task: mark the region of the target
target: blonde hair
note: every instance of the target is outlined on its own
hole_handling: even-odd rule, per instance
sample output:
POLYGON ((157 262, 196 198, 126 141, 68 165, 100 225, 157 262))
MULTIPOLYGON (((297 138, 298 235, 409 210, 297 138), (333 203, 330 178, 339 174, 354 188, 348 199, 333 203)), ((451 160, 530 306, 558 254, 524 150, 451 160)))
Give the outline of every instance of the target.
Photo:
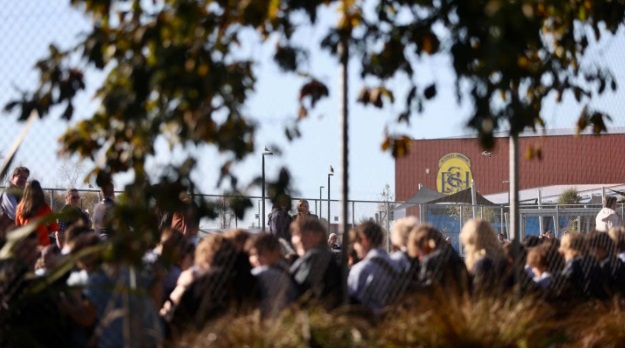
POLYGON ((241 229, 233 229, 224 233, 224 237, 228 239, 233 242, 237 250, 243 250, 245 246, 247 241, 250 239, 251 235, 248 231, 241 229))
POLYGON ((398 246, 404 247, 408 247, 408 239, 412 229, 419 224, 419 220, 413 216, 409 217, 402 218, 396 221, 393 227, 391 234, 391 241, 395 244, 396 240, 400 245, 398 246))
POLYGON ((465 249, 465 263, 468 270, 472 270, 476 262, 482 257, 487 256, 495 259, 504 258, 504 252, 498 239, 496 233, 492 227, 487 221, 480 219, 470 219, 463 227, 460 234, 460 239, 465 249))
POLYGON ((625 227, 621 226, 619 227, 614 227, 609 230, 608 233, 610 237, 613 241, 616 246, 616 251, 619 253, 625 251, 625 227))
POLYGON ((212 234, 214 235, 209 235, 201 240, 195 251, 195 265, 200 266, 206 264, 213 266, 223 266, 234 261, 234 257, 236 253, 234 245, 231 241, 222 235, 212 234))
POLYGON ((408 243, 407 247, 408 255, 414 258, 418 256, 418 250, 427 247, 432 250, 438 249, 444 241, 443 235, 431 224, 418 224, 410 230, 408 243))
POLYGON ((577 233, 570 233, 563 236, 561 240, 560 246, 560 250, 569 255, 569 257, 576 257, 583 254, 584 249, 585 245, 585 239, 581 234, 577 233))

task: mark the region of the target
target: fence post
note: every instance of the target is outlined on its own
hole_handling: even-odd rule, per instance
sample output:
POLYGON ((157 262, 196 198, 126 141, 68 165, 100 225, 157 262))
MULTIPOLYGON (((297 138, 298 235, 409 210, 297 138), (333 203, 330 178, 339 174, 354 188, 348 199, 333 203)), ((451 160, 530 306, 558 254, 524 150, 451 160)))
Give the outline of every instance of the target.
POLYGON ((556 215, 554 223, 554 232, 558 239, 560 237, 559 234, 559 205, 556 205, 556 215))
POLYGON ((505 236, 504 229, 504 210, 503 206, 500 206, 500 233, 504 234, 505 236))
POLYGON ((390 220, 389 207, 389 203, 387 200, 385 203, 386 218, 386 222, 385 226, 387 234, 387 252, 390 252, 391 248, 390 229, 390 220))
MULTIPOLYGON (((543 218, 541 214, 539 212, 539 235, 541 235, 545 230, 543 223, 543 218)), ((542 209, 542 192, 539 188, 538 193, 538 208, 539 210, 542 209)))
POLYGON ((355 227, 356 224, 355 219, 355 201, 352 201, 352 228, 355 227))
POLYGON ((460 230, 462 229, 463 225, 463 210, 461 205, 459 205, 459 211, 460 209, 459 218, 459 226, 460 230))

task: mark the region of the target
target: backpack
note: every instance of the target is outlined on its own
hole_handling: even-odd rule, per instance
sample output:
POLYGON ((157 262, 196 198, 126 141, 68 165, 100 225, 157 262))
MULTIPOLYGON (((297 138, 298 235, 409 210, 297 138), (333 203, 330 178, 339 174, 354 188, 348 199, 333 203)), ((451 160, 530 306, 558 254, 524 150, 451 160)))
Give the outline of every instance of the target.
POLYGON ((368 259, 383 269, 386 273, 390 275, 391 279, 387 292, 388 294, 387 300, 385 304, 386 306, 394 304, 398 302, 404 295, 406 291, 407 286, 406 277, 407 276, 406 272, 398 271, 390 262, 383 258, 379 257, 373 257, 368 259))
POLYGON ((291 217, 285 209, 274 209, 270 214, 269 221, 269 225, 270 233, 274 235, 279 238, 285 239, 289 244, 291 240, 290 229, 290 225, 292 221, 291 217))

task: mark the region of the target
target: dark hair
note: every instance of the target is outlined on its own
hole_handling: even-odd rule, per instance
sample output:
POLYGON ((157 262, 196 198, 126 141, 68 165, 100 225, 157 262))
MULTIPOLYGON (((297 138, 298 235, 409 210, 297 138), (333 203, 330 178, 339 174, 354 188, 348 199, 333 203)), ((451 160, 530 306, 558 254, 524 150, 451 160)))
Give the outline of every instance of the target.
POLYGON ((75 241, 71 251, 71 255, 75 255, 82 250, 86 249, 90 247, 99 245, 101 242, 100 238, 93 232, 88 232, 90 233, 81 234, 75 238, 75 241))
POLYGON ((617 202, 617 198, 613 196, 605 196, 603 199, 603 207, 612 207, 617 202))
POLYGON ((34 216, 38 211, 44 207, 45 203, 45 199, 43 191, 40 184, 37 180, 32 180, 27 183, 25 187, 23 196, 19 204, 18 209, 21 213, 23 217, 30 218, 34 216))
POLYGON ((274 252, 280 252, 281 249, 281 245, 278 238, 272 234, 268 233, 262 233, 254 237, 252 247, 256 249, 256 251, 259 255, 262 254, 274 252))
POLYGON ((356 226, 352 231, 351 236, 354 242, 360 242, 364 235, 370 243, 373 248, 378 247, 382 244, 384 235, 383 231, 381 226, 375 222, 367 221, 356 226))
POLYGON ((30 174, 30 172, 28 168, 26 167, 20 166, 15 168, 14 169, 11 176, 12 177, 13 177, 20 174, 26 174, 28 177, 30 174))
POLYGON ((114 186, 112 182, 113 181, 104 181, 100 187, 101 190, 104 197, 110 197, 114 195, 114 186))
POLYGON ((534 247, 540 244, 541 244, 541 239, 538 237, 534 235, 528 235, 523 239, 522 244, 524 246, 527 248, 534 247))
POLYGON ((588 240, 588 248, 600 248, 605 250, 608 254, 613 255, 616 248, 615 244, 608 234, 608 233, 594 231, 587 236, 588 240))
POLYGON ((550 253, 550 249, 549 245, 545 244, 529 248, 527 254, 527 264, 533 267, 541 267, 546 269, 548 266, 548 257, 550 253))
POLYGON ((297 204, 296 207, 299 212, 299 209, 304 203, 308 205, 309 205, 309 202, 305 199, 300 199, 297 204))
POLYGON ((309 216, 303 216, 303 217, 296 219, 292 222, 290 226, 292 233, 296 234, 309 233, 315 233, 326 234, 325 228, 321 222, 316 218, 309 216))
POLYGON ((77 225, 72 225, 66 229, 65 232, 65 244, 70 243, 77 239, 79 236, 83 235, 88 234, 93 231, 91 231, 91 229, 85 226, 77 225))
POLYGON ((75 188, 68 188, 65 193, 65 196, 63 197, 67 198, 71 196, 72 196, 73 191, 74 192, 78 192, 79 191, 75 188))

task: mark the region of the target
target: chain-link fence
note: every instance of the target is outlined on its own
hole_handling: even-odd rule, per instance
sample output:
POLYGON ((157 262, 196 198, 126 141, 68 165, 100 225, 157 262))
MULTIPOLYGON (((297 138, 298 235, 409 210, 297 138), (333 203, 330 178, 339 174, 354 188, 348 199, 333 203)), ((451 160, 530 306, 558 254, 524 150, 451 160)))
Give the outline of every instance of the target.
MULTIPOLYGON (((520 211, 520 234, 522 239, 528 236, 539 236, 550 230, 558 239, 564 234, 570 232, 588 233, 595 230, 596 217, 602 206, 598 204, 546 204, 541 205, 522 205, 520 211)), ((461 250, 459 236, 461 229, 468 220, 476 217, 488 221, 498 233, 502 234, 505 240, 509 238, 509 208, 505 206, 474 206, 463 204, 440 204, 436 205, 422 204, 419 208, 423 221, 432 224, 445 235, 450 238, 452 244, 456 250, 461 250)), ((624 216, 625 203, 617 205, 617 211, 621 217, 624 216)))
MULTIPOLYGON (((259 256, 272 243, 257 244, 251 248, 246 243, 251 237, 226 232, 239 228, 257 235, 268 228, 271 200, 258 196, 250 196, 253 207, 247 210, 242 218, 237 218, 228 203, 228 196, 202 194, 195 197, 215 203, 217 218, 200 220, 201 236, 213 244, 203 244, 197 253, 192 238, 162 234, 162 239, 137 238, 141 229, 140 220, 138 226, 127 226, 127 234, 106 245, 98 239, 77 238, 73 258, 63 258, 60 248, 47 248, 33 243, 25 235, 23 240, 2 240, 0 257, 0 346, 38 346, 29 339, 53 346, 82 346, 70 341, 74 336, 94 336, 82 339, 85 347, 89 343, 100 346, 156 346, 160 343, 162 320, 167 320, 178 307, 203 312, 198 316, 214 319, 229 311, 227 306, 238 301, 242 308, 243 298, 260 298, 254 281, 261 282, 265 288, 282 291, 297 282, 303 288, 309 280, 316 280, 320 293, 338 292, 345 279, 342 269, 353 268, 352 277, 357 277, 364 267, 357 266, 359 261, 370 256, 349 254, 349 265, 341 264, 337 252, 331 253, 324 249, 318 261, 302 252, 299 259, 281 259, 273 264, 257 264, 254 274, 249 260, 259 256), (142 340, 133 336, 145 333, 153 338, 142 340), (179 284, 178 276, 187 271, 179 284), (72 327, 61 326, 72 320, 72 327), (14 342, 7 341, 7 337, 20 340, 14 342), (232 242, 224 242, 225 234, 232 242), (37 269, 37 277, 30 276, 37 269), (90 306, 80 307, 88 301, 90 306), (141 325, 147 322, 154 326, 141 325), (128 255, 136 254, 132 260, 128 255), (271 269, 269 274, 261 272, 271 269)), ((28 95, 39 82, 34 66, 49 53, 51 43, 63 50, 73 47, 86 31, 92 29, 92 23, 101 21, 120 21, 133 15, 127 1, 119 1, 115 5, 120 6, 119 18, 96 19, 93 22, 79 11, 68 6, 69 0, 4 0, 0 11, 0 47, 5 49, 0 53, 0 108, 10 101, 28 95)), ((67 122, 60 118, 64 106, 54 110, 48 117, 35 121, 24 140, 13 162, 13 167, 22 165, 31 169, 30 179, 37 179, 43 185, 46 202, 55 213, 66 204, 65 189, 49 187, 77 187, 80 197, 79 207, 93 216, 94 208, 102 199, 99 190, 85 189, 88 185, 80 182, 92 160, 80 162, 58 156, 58 139, 74 121, 91 117, 98 104, 92 98, 103 74, 90 68, 85 69, 85 79, 89 90, 79 94, 74 102, 74 119, 67 122)), ((436 262, 437 270, 459 270, 464 279, 473 279, 477 272, 472 268, 476 263, 464 263, 471 259, 460 242, 460 231, 471 218, 478 217, 486 221, 506 239, 511 234, 509 230, 510 216, 508 206, 473 206, 467 204, 422 204, 417 207, 421 221, 430 223, 448 239, 461 258, 453 253, 437 253, 446 247, 443 243, 435 244, 437 235, 427 235, 423 248, 436 255, 409 255, 406 251, 393 254, 401 256, 404 263, 415 262, 398 272, 393 266, 382 264, 369 289, 360 289, 349 294, 354 299, 357 291, 373 293, 387 301, 402 279, 415 277, 419 290, 431 285, 426 282, 435 278, 421 279, 421 268, 427 271, 428 260, 436 262)), ((305 311, 294 316, 285 315, 284 323, 300 323, 300 326, 282 323, 278 330, 263 330, 257 321, 239 322, 226 328, 237 332, 260 331, 256 340, 250 342, 269 342, 275 346, 324 346, 315 339, 330 337, 328 346, 351 346, 347 342, 367 346, 367 337, 395 336, 389 338, 388 344, 378 343, 379 346, 415 346, 422 342, 400 342, 392 340, 402 335, 381 324, 381 330, 372 336, 342 323, 360 322, 362 317, 335 320, 333 317, 311 323, 305 311), (350 338, 334 343, 338 326, 348 327, 345 331, 350 338), (279 341, 281 337, 302 332, 305 341, 279 341), (274 342, 265 337, 274 334, 274 342)), ((602 208, 595 204, 523 205, 520 210, 520 237, 540 235, 551 230, 557 239, 569 233, 577 238, 594 230, 597 212, 602 208)), ((446 300, 428 309, 426 300, 424 306, 429 312, 415 310, 402 318, 401 313, 391 313, 387 318, 398 322, 395 328, 408 328, 404 336, 413 338, 415 331, 429 323, 444 323, 447 331, 473 320, 474 317, 484 321, 484 325, 467 325, 468 329, 447 334, 444 331, 424 330, 422 338, 434 336, 431 332, 441 332, 440 337, 461 337, 470 334, 473 330, 494 327, 499 331, 506 332, 497 325, 488 325, 499 318, 492 313, 501 309, 498 306, 456 306, 464 311, 453 312, 456 302, 446 300), (487 311, 481 317, 471 311, 479 307, 487 311)), ((405 211, 395 209, 402 202, 365 200, 348 201, 347 224, 351 228, 364 222, 375 221, 382 229, 382 248, 391 249, 390 234, 400 217, 406 216, 405 211)), ((564 266, 564 256, 567 260, 583 259, 581 266, 591 271, 584 274, 599 274, 597 246, 602 246, 594 240, 582 248, 573 242, 566 246, 580 250, 564 250, 571 253, 560 257, 557 240, 551 246, 548 263, 564 266)), ((310 212, 318 217, 327 234, 339 232, 339 201, 320 197, 305 198, 309 202, 310 212)), ((584 106, 576 103, 557 104, 548 99, 542 106, 541 117, 550 124, 573 126, 575 120, 570 115, 578 115, 584 106), (567 115, 565 123, 557 119, 567 115)), ((17 115, 5 116, 0 121, 0 160, 5 159, 24 124, 17 121, 17 115)), ((608 112, 613 116, 607 126, 622 126, 624 118, 621 112, 624 99, 615 94, 593 99, 586 107, 608 112)), ((607 44, 594 48, 593 55, 608 66, 620 67, 614 56, 623 57, 616 44, 611 50, 612 42, 622 42, 612 38, 607 44)), ((485 247, 474 251, 503 264, 492 268, 511 270, 498 244, 491 250, 485 247)), ((519 274, 533 278, 532 260, 513 270, 516 283, 521 283, 519 274)), ((201 337, 202 341, 185 344, 172 343, 175 346, 195 346, 228 335, 210 332, 201 337)), ((417 36, 423 38, 422 46, 435 51, 434 46, 440 46, 431 31, 417 36)), ((614 153, 599 153, 595 158, 599 164, 590 169, 602 170, 601 162, 614 161, 614 153)), ((513 346, 521 343, 528 345, 527 336, 500 344, 483 344, 484 346, 513 346)), ((70 57, 74 63, 79 61, 77 54, 115 55, 112 48, 104 52, 76 52, 70 57)), ((242 19, 256 17, 246 6, 255 1, 240 2, 242 19)), ((178 323, 188 324, 199 317, 178 310, 183 319, 178 319, 178 323)), ((578 155, 567 148, 550 149, 555 151, 550 160, 556 162, 558 154, 578 155)), ((178 2, 178 12, 198 13, 189 9, 194 1, 178 2)), ((587 281, 580 291, 596 296, 587 286, 601 284, 601 280, 587 281)), ((298 59, 296 51, 281 51, 282 60, 298 59)), ((425 89, 427 99, 437 94, 435 84, 425 89)), ((484 12, 496 12, 501 2, 493 1, 484 12)), ((180 70, 195 69, 195 61, 183 62, 180 70)), ((276 307, 282 310, 295 296, 280 300, 276 307)), ((301 198, 292 198, 289 214, 296 215, 295 207, 301 198)), ((517 318, 499 320, 512 326, 516 333, 517 318)), ((150 5, 150 11, 174 2, 156 2, 150 5)), ((530 155, 541 157, 540 139, 530 155)), ((523 10, 528 18, 534 7, 523 3, 523 10)), ((494 38, 502 35, 502 28, 490 28, 494 38)), ((616 208, 621 217, 625 215, 625 206, 622 203, 616 208)), ((563 267, 555 267, 552 273, 564 276, 563 267)), ((376 88, 376 94, 383 100, 389 95, 376 88)), ((207 74, 208 68, 203 64, 198 64, 198 71, 207 74)), ((520 251, 512 256, 521 262, 525 262, 520 251)), ((170 35, 175 29, 163 28, 162 35, 170 35)), ((389 45, 389 51, 402 51, 400 46, 389 45)), ((93 6, 107 6, 107 1, 94 2, 93 6)), ((527 58, 519 59, 518 64, 528 66, 527 58)), ((510 310, 511 315, 523 315, 526 312, 510 310)), ((166 21, 171 14, 159 16, 159 21, 166 21)), ((353 301, 369 305, 368 298, 353 301)), ((206 28, 191 31, 200 36, 206 28)), ((395 142, 402 153, 404 142, 395 142)), ((372 318, 379 314, 380 308, 374 308, 372 318)), ((238 346, 236 339, 224 346, 238 346)), ((620 81, 624 78, 619 70, 615 76, 620 81)), ((430 175, 430 167, 418 169, 430 175)), ((505 278, 509 274, 497 273, 495 277, 505 278)), ((89 231, 83 231, 87 237, 96 237, 89 231)), ((174 21, 172 28, 186 21, 174 21)), ((377 267, 375 263, 368 264, 369 269, 377 267)), ((478 39, 471 46, 481 46, 478 39)), ((591 237, 600 240, 605 234, 591 237)), ((564 174, 569 168, 559 168, 564 174)), ((166 46, 176 45, 168 40, 166 46)), ((536 311, 534 319, 541 320, 536 311)), ((463 346, 463 344, 448 344, 449 346, 463 346)), ((224 35, 232 35, 228 28, 224 35)), ((438 341, 432 345, 446 345, 438 341)), ((623 322, 613 327, 622 328, 623 322)), ((463 343, 477 345, 469 340, 463 343)), ((208 6, 219 7, 215 2, 208 6)), ((105 36, 106 29, 98 34, 105 36)), ((137 21, 147 20, 147 15, 137 21)), ((255 309, 263 307, 254 303, 255 309)), ((164 163, 172 158, 163 158, 164 163)), ((524 308, 535 308, 535 306, 524 306, 524 308)), ((444 89, 439 87, 439 95, 444 89)), ((574 62, 585 65, 587 62, 574 62)))
MULTIPOLYGON (((520 212, 520 224, 521 238, 532 235, 538 237, 549 230, 558 238, 569 232, 589 233, 595 229, 596 217, 602 206, 598 204, 544 204, 540 205, 522 205, 520 212)), ((488 221, 495 230, 507 239, 509 235, 509 210, 507 206, 448 204, 421 204, 417 206, 421 221, 430 223, 450 239, 455 249, 460 250, 459 233, 465 223, 472 218, 478 218, 488 221)), ((234 212, 228 205, 229 196, 198 194, 195 199, 202 199, 215 204, 217 215, 216 219, 202 218, 200 222, 200 229, 204 234, 224 232, 237 228, 249 230, 254 233, 268 229, 269 216, 272 209, 272 202, 265 197, 265 227, 262 226, 262 196, 248 196, 254 207, 246 210, 243 218, 237 218, 234 212)), ((383 201, 349 200, 348 205, 348 226, 352 227, 366 221, 373 221, 381 225, 386 232, 392 230, 397 216, 404 216, 406 211, 394 209, 405 202, 383 201)), ((288 211, 291 216, 297 216, 296 204, 301 200, 305 200, 309 203, 310 213, 316 215, 322 222, 329 234, 338 232, 339 221, 338 212, 339 201, 315 198, 293 198, 288 211)), ((92 214, 94 206, 102 199, 100 191, 93 189, 77 189, 80 196, 79 208, 92 214)), ((44 188, 46 203, 57 213, 66 203, 66 189, 58 188, 44 188)), ((625 216, 625 203, 619 203, 616 210, 621 217, 625 216)), ((0 185, 0 191, 6 189, 0 185)), ((385 247, 390 246, 385 240, 385 247)))

